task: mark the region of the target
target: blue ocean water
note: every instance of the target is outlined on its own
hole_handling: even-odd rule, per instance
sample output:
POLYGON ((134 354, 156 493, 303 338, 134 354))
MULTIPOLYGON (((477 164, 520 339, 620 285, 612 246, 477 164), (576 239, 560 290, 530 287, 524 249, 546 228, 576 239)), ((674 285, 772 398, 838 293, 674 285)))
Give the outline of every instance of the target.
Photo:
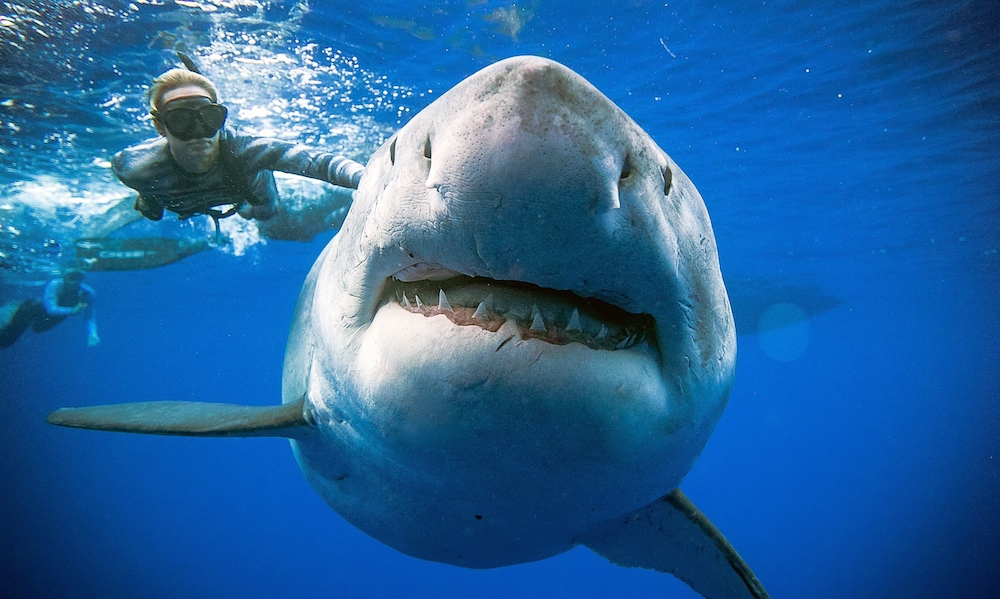
MULTIPOLYGON (((1000 595, 1000 370, 996 366, 1000 305, 1000 160, 1000 11, 990 2, 563 2, 324 2, 230 0, 60 1, 0 3, 0 304, 39 294, 43 280, 73 259, 73 240, 99 230, 109 208, 131 197, 107 169, 110 154, 151 134, 141 96, 151 77, 176 64, 175 48, 190 52, 219 85, 243 128, 329 147, 363 162, 392 132, 458 81, 497 59, 531 53, 558 60, 586 77, 642 125, 692 178, 708 204, 740 328, 737 382, 719 427, 682 487, 738 549, 774 597, 995 597, 1000 595), (778 329, 761 322, 774 304, 790 304, 811 318, 778 329)), ((79 318, 0 352, 0 588, 9 597, 325 596, 348 597, 694 597, 685 585, 663 574, 615 567, 583 547, 541 562, 480 572, 424 562, 397 553, 343 522, 307 485, 283 439, 193 439, 106 434, 49 427, 43 417, 57 407, 162 399, 278 404, 284 344, 300 284, 332 232, 305 243, 261 240, 252 229, 228 223, 236 244, 153 270, 88 273, 99 300, 100 345, 90 349, 79 318)), ((204 238, 208 223, 133 224, 141 234, 204 238)))

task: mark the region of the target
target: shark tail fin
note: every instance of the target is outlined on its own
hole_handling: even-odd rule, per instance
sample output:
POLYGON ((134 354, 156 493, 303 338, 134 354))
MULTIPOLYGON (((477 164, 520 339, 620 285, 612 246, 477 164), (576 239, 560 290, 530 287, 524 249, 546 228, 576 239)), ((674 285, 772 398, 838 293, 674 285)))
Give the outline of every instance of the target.
POLYGON ((161 435, 219 437, 277 437, 298 438, 311 428, 311 420, 305 408, 305 400, 302 398, 296 401, 274 406, 245 406, 230 404, 175 401, 146 402, 59 409, 48 415, 47 422, 60 426, 98 430, 161 435))
POLYGON ((748 566, 722 534, 678 489, 651 504, 625 516, 607 522, 578 540, 615 564, 628 567, 641 567, 671 574, 708 599, 768 599, 769 595, 748 566))

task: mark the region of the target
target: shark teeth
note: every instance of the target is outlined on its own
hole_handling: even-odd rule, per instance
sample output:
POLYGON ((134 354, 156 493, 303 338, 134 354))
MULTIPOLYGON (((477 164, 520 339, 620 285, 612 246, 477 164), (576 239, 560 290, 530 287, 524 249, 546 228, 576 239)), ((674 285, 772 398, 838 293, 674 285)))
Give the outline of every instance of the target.
POLYGON ((429 317, 443 315, 459 326, 476 326, 496 333, 504 325, 517 328, 519 340, 535 339, 554 344, 581 343, 595 349, 612 351, 628 349, 646 341, 654 329, 652 316, 631 314, 594 298, 583 298, 571 293, 545 289, 524 283, 504 282, 460 276, 444 281, 402 281, 390 279, 384 302, 393 299, 406 310, 429 317), (435 293, 438 297, 437 306, 425 304, 418 295, 431 296, 435 293))
POLYGON ((546 328, 543 320, 541 314, 540 310, 537 305, 533 305, 532 308, 533 315, 530 330, 535 331, 541 332, 545 332, 546 328))
POLYGON ((452 312, 453 310, 452 306, 451 306, 443 289, 439 291, 439 297, 438 310, 443 311, 448 311, 452 312))
MULTIPOLYGON (((489 319, 488 315, 490 307, 492 304, 492 294, 490 294, 481 302, 479 304, 477 308, 473 314, 473 318, 479 320, 484 321, 489 319)), ((404 299, 405 301, 405 294, 404 299)))
POLYGON ((580 322, 580 318, 578 309, 574 308, 566 328, 567 331, 582 331, 580 322))

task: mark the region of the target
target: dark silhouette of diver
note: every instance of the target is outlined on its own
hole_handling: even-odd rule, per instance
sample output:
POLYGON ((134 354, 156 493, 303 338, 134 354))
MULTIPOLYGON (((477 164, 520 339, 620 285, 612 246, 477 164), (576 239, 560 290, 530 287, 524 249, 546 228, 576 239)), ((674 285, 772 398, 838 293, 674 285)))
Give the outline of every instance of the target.
POLYGON ((60 278, 54 279, 47 284, 41 300, 33 298, 26 300, 20 304, 10 319, 0 330, 0 349, 12 346, 29 327, 38 334, 54 327, 71 315, 82 313, 87 320, 88 336, 88 346, 93 347, 99 343, 94 312, 94 302, 96 295, 93 289, 82 283, 84 272, 74 269, 68 271, 60 278))

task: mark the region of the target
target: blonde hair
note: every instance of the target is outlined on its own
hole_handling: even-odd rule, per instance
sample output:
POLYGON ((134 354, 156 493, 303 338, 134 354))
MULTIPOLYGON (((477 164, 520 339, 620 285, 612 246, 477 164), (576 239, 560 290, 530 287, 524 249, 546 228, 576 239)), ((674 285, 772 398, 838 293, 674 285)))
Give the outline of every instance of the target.
POLYGON ((163 96, 172 89, 191 85, 199 87, 206 91, 213 102, 219 102, 220 92, 213 82, 201 74, 181 68, 174 68, 155 78, 148 92, 149 105, 151 110, 158 110, 163 96))

